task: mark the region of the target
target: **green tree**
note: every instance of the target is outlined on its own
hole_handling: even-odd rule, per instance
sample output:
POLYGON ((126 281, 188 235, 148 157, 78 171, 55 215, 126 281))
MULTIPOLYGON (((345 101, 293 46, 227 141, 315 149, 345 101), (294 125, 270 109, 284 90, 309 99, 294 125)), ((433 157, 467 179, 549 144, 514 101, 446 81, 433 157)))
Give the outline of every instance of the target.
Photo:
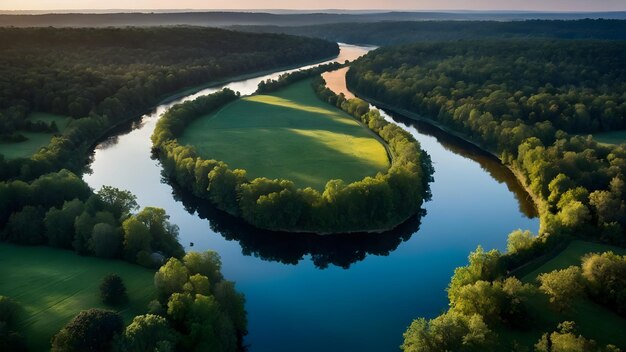
POLYGON ((118 256, 122 247, 122 239, 118 229, 111 225, 106 223, 98 223, 93 228, 91 237, 89 241, 89 248, 94 252, 96 256, 104 258, 114 258, 118 256))
POLYGON ((580 267, 574 266, 570 266, 568 269, 557 270, 539 275, 538 278, 540 285, 539 289, 549 296, 550 302, 553 303, 558 310, 563 311, 570 309, 574 300, 582 296, 585 288, 580 267))
POLYGON ((75 199, 71 201, 66 201, 61 209, 53 208, 48 211, 44 219, 45 230, 45 234, 48 240, 48 244, 52 246, 64 248, 71 248, 75 232, 74 225, 76 218, 84 211, 84 204, 81 200, 75 199))
POLYGON ((218 253, 214 251, 206 251, 204 252, 190 252, 185 255, 183 259, 184 264, 188 269, 191 274, 200 274, 205 276, 209 279, 211 283, 216 283, 222 280, 221 267, 221 259, 218 253))
POLYGON ((123 244, 126 258, 131 261, 135 261, 137 258, 137 254, 142 251, 150 251, 151 236, 149 228, 143 223, 138 220, 134 217, 130 217, 123 222, 122 226, 124 233, 124 239, 123 244))
POLYGON ((474 315, 470 317, 464 315, 453 311, 450 311, 432 320, 427 320, 422 318, 415 320, 404 334, 404 341, 401 348, 404 352, 439 352, 456 351, 460 352, 471 351, 489 351, 493 349, 493 344, 494 334, 483 321, 480 315, 474 315))
POLYGON ((136 352, 155 351, 164 352, 173 351, 177 341, 176 335, 169 325, 168 321, 163 317, 151 314, 135 316, 132 322, 121 335, 116 344, 116 350, 120 352, 136 352), (169 349, 163 348, 168 346, 169 349))
POLYGON ((121 316, 117 313, 110 311, 98 309, 92 309, 81 312, 76 316, 55 335, 52 340, 52 352, 102 351, 107 351, 111 349, 112 343, 115 336, 123 332, 124 326, 121 316))
POLYGON ((608 352, 619 350, 611 346, 607 346, 607 349, 599 348, 594 340, 587 339, 581 335, 576 336, 575 323, 570 321, 566 321, 559 324, 557 331, 543 334, 540 340, 535 345, 535 351, 540 352, 600 352, 604 351, 608 352))
POLYGON ((515 231, 508 235, 507 248, 507 252, 512 253, 516 253, 525 250, 530 249, 533 245, 535 237, 533 236, 531 232, 527 230, 525 231, 519 229, 515 231))
POLYGON ((139 207, 136 201, 136 197, 130 192, 126 190, 121 190, 117 188, 104 185, 97 193, 101 200, 110 206, 117 218, 122 220, 129 216, 134 211, 138 209, 139 207))
POLYGON ((100 294, 102 302, 109 305, 119 305, 124 304, 128 302, 128 296, 127 291, 122 278, 116 274, 107 274, 103 279, 100 286, 100 294))
POLYGON ((170 258, 166 264, 161 267, 155 275, 154 281, 157 292, 160 298, 164 301, 174 293, 179 293, 184 291, 184 286, 187 282, 189 277, 189 270, 185 267, 181 261, 175 258, 170 258))

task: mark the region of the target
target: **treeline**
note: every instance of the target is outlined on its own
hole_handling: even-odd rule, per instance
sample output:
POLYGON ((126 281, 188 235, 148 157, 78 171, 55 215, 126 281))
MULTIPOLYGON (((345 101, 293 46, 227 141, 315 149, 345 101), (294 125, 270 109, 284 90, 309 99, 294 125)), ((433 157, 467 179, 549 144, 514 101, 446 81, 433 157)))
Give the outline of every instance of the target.
POLYGON ((338 45, 323 40, 300 38, 284 35, 251 34, 210 28, 108 28, 104 29, 0 28, 0 113, 0 133, 3 140, 16 140, 19 132, 28 128, 26 118, 30 112, 39 111, 69 116, 74 119, 62 136, 54 137, 48 146, 29 159, 6 160, 0 157, 0 175, 2 179, 18 178, 31 180, 41 175, 64 168, 78 171, 82 168, 87 150, 107 129, 119 122, 141 113, 175 91, 232 76, 322 59, 338 54, 338 45))
MULTIPOLYGON (((99 351, 128 352, 157 351, 209 351, 230 352, 242 350, 242 337, 247 333, 247 321, 243 296, 235 290, 234 283, 224 280, 221 275, 221 262, 218 253, 209 251, 204 253, 190 252, 181 259, 172 258, 155 273, 154 283, 158 297, 149 304, 147 314, 136 316, 128 326, 124 326, 121 315, 114 311, 99 309, 91 309, 80 312, 53 337, 51 342, 52 352, 73 351, 99 351)), ((6 340, 7 346, 16 351, 24 347, 19 344, 20 340, 16 337, 6 340)), ((7 304, 13 302, 0 296, 0 308, 13 308, 7 304)), ((4 337, 0 335, 0 347, 4 337)))
MULTIPOLYGON (((463 134, 484 147, 497 153, 505 163, 517 170, 526 185, 541 203, 542 234, 588 236, 616 244, 626 244, 624 211, 626 162, 626 146, 613 147, 601 145, 589 138, 568 135, 567 132, 581 132, 608 131, 626 127, 626 99, 623 79, 626 74, 626 44, 617 42, 561 42, 529 40, 508 42, 471 42, 420 44, 378 50, 357 61, 347 75, 350 87, 363 95, 432 119, 463 134)), ((541 239, 546 242, 559 242, 541 239)))
MULTIPOLYGON (((79 254, 111 259, 121 259, 150 268, 160 268, 154 278, 158 298, 147 307, 148 314, 135 317, 132 323, 124 329, 120 314, 111 311, 93 310, 82 312, 69 323, 52 341, 52 351, 145 351, 149 350, 222 351, 241 350, 247 326, 243 295, 236 291, 233 283, 225 280, 221 273, 221 260, 216 252, 199 253, 191 252, 186 254, 178 241, 178 227, 168 221, 169 217, 162 208, 147 207, 139 211, 135 196, 129 192, 106 186, 95 194, 81 178, 66 170, 45 175, 29 183, 19 180, 0 183, 0 240, 21 245, 43 245, 75 251, 79 254)), ((25 336, 18 323, 25 316, 18 304, 10 299, 0 296, 0 349, 10 351, 26 351, 25 336)))
POLYGON ((277 79, 268 79, 259 83, 256 93, 259 94, 264 94, 276 91, 298 81, 300 81, 312 77, 317 76, 325 72, 336 70, 344 66, 344 63, 334 62, 322 65, 319 65, 309 69, 303 70, 299 70, 294 72, 281 74, 277 79))
POLYGON ((0 183, 0 240, 12 243, 26 245, 48 245, 54 247, 73 250, 82 255, 93 255, 104 258, 119 258, 148 267, 158 267, 169 257, 183 257, 184 251, 178 240, 178 228, 170 223, 164 209, 147 207, 134 214, 138 207, 134 196, 129 192, 106 186, 94 194, 85 182, 74 174, 66 170, 56 173, 45 175, 30 183, 14 181, 0 183))
POLYGON ((490 18, 483 20, 466 20, 468 16, 454 20, 444 18, 437 20, 428 19, 408 22, 401 19, 394 21, 380 21, 372 23, 335 23, 320 25, 282 26, 269 25, 249 26, 232 26, 234 29, 253 32, 272 33, 279 33, 320 38, 336 42, 377 45, 383 46, 428 41, 453 41, 473 39, 511 39, 520 38, 588 39, 611 40, 626 40, 626 20, 598 19, 554 20, 494 20, 490 18))
POLYGON ((211 230, 230 241, 237 241, 241 247, 244 255, 257 257, 266 261, 271 261, 289 265, 296 265, 306 258, 310 258, 314 266, 319 269, 325 269, 332 266, 337 266, 346 269, 370 256, 386 256, 396 250, 400 244, 409 240, 419 229, 425 210, 410 218, 392 230, 380 233, 331 234, 323 236, 302 233, 295 237, 292 233, 264 230, 244 222, 239 218, 219 210, 209 202, 199 198, 184 189, 174 180, 168 180, 173 189, 174 199, 182 203, 188 212, 208 221, 211 230))
MULTIPOLYGON (((388 171, 347 185, 342 180, 330 180, 322 193, 311 188, 300 189, 295 187, 292 181, 281 179, 272 180, 265 178, 248 179, 245 170, 238 169, 232 170, 222 161, 201 159, 191 146, 180 146, 176 140, 190 120, 211 112, 236 98, 236 93, 226 90, 179 105, 167 112, 158 123, 152 138, 154 150, 158 153, 166 172, 180 185, 198 197, 209 200, 220 209, 237 216, 258 227, 271 230, 334 233, 362 231, 382 231, 396 226, 420 211, 423 200, 430 198, 429 184, 433 171, 429 156, 421 150, 418 142, 408 133, 381 118, 378 111, 369 109, 369 104, 357 99, 347 100, 342 96, 338 97, 325 87, 325 82, 320 78, 314 81, 314 88, 321 98, 339 107, 361 121, 380 136, 389 146, 392 156, 392 165, 388 171)), ((291 80, 286 75, 282 80, 291 80)))
MULTIPOLYGON (((502 161, 514 170, 538 203, 541 223, 539 236, 518 230, 510 235, 507 254, 478 250, 470 255, 470 265, 456 270, 448 290, 451 310, 432 321, 417 320, 406 333, 404 349, 408 351, 435 350, 439 348, 421 349, 416 347, 444 341, 443 350, 454 350, 467 339, 479 336, 478 350, 494 349, 499 343, 492 327, 499 325, 512 330, 528 329, 514 324, 527 321, 528 308, 522 304, 532 293, 512 278, 507 278, 509 273, 539 256, 558 251, 572 236, 626 246, 626 186, 626 145, 608 146, 598 144, 591 137, 571 136, 569 132, 623 129, 626 116, 622 77, 626 68, 622 42, 559 42, 531 40, 507 42, 471 42, 420 44, 377 50, 356 62, 348 74, 348 83, 356 92, 387 104, 434 120, 499 155, 502 161), (459 327, 458 334, 441 338, 437 331, 459 327)), ((597 291, 603 286, 615 288, 616 284, 608 279, 589 279, 588 285, 581 281, 566 287, 566 279, 579 276, 573 269, 553 276, 543 276, 539 290, 556 302, 554 296, 564 287, 573 294, 587 288, 591 298, 616 311, 620 311, 619 292, 597 291)), ((575 334, 571 323, 566 322, 556 331, 545 335, 535 346, 536 351, 568 350, 568 342, 580 350, 603 350, 595 343, 575 334)), ((609 261, 616 258, 593 257, 593 261, 609 261)), ((605 264, 617 272, 621 264, 605 264)))
MULTIPOLYGON (((502 254, 495 250, 487 252, 480 248, 469 255, 469 265, 456 269, 448 288, 450 310, 431 320, 421 318, 414 321, 405 333, 402 349, 409 352, 428 351, 499 351, 503 350, 526 351, 531 347, 538 352, 577 351, 613 352, 620 351, 615 345, 604 346, 577 333, 575 322, 565 321, 559 324, 556 331, 544 333, 533 346, 525 346, 518 341, 502 341, 497 333, 507 329, 517 332, 528 332, 539 323, 536 314, 537 302, 544 301, 559 314, 566 316, 573 311, 575 300, 586 296, 612 310, 618 305, 617 313, 624 315, 623 297, 626 291, 626 282, 623 277, 626 272, 626 258, 611 253, 591 254, 583 257, 581 267, 575 266, 538 275, 538 285, 524 284, 514 277, 506 277, 506 270, 501 264, 502 254)), ((530 239, 527 232, 515 231, 509 239, 509 246, 514 246, 520 236, 530 239)))

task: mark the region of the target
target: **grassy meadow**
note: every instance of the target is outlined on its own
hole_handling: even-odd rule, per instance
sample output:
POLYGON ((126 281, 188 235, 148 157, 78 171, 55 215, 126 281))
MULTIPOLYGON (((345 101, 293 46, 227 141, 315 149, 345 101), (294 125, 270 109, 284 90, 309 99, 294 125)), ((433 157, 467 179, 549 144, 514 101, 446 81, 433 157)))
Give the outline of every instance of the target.
POLYGON ((0 295, 8 296, 19 302, 24 309, 23 331, 29 344, 30 350, 37 351, 49 350, 50 339, 74 316, 81 310, 92 308, 110 308, 101 303, 99 294, 99 286, 103 277, 111 272, 122 276, 128 291, 129 303, 119 308, 126 323, 130 322, 134 316, 145 313, 149 302, 156 297, 153 282, 154 271, 117 260, 109 260, 79 256, 73 252, 45 247, 24 247, 0 243, 0 295))
MULTIPOLYGON (((47 146, 50 142, 54 134, 53 133, 37 132, 28 132, 24 131, 19 133, 27 138, 26 141, 15 143, 6 143, 0 142, 0 154, 3 154, 7 159, 26 158, 36 153, 41 148, 47 146)), ((36 112, 27 117, 32 121, 42 121, 49 124, 54 121, 59 129, 59 133, 63 133, 71 120, 71 119, 67 117, 45 113, 36 112)))
POLYGON ((219 111, 199 118, 189 125, 179 140, 181 144, 193 145, 203 158, 225 161, 232 168, 246 169, 249 177, 286 178, 292 180, 299 187, 312 187, 321 191, 330 179, 343 179, 347 184, 388 169, 389 162, 385 148, 375 134, 342 111, 319 100, 311 87, 311 80, 303 80, 271 94, 248 96, 231 103, 219 111))
MULTIPOLYGON (((532 327, 529 331, 523 332, 504 329, 497 331, 499 335, 510 341, 516 340, 522 344, 528 346, 534 345, 544 332, 556 330, 556 326, 560 323, 568 320, 575 321, 578 333, 595 340, 601 344, 614 344, 621 348, 626 348, 626 335, 622 333, 626 330, 626 320, 610 310, 587 299, 580 299, 574 306, 573 311, 566 313, 559 313, 553 309, 545 295, 535 295, 530 302, 531 313, 534 317, 534 322, 532 327)), ((610 251, 620 255, 626 255, 626 249, 608 245, 577 240, 570 243, 562 252, 539 267, 519 278, 525 283, 539 284, 536 279, 540 274, 562 269, 575 265, 579 266, 584 255, 590 253, 599 253, 610 251)))

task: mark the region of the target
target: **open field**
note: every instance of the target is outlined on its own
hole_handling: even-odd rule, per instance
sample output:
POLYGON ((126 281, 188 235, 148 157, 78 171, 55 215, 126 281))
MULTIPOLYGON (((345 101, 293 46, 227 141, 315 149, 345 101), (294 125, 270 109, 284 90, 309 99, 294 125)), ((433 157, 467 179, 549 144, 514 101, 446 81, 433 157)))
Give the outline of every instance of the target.
MULTIPOLYGON (((37 132, 19 132, 29 140, 17 143, 0 143, 0 154, 3 154, 7 159, 26 158, 36 153, 39 149, 48 145, 53 137, 53 133, 37 132)), ((48 123, 55 121, 60 133, 63 133, 70 121, 69 118, 62 116, 38 112, 36 113, 32 113, 28 118, 33 121, 42 121, 48 123)))
POLYGON ((347 184, 388 169, 389 162, 385 148, 372 132, 345 113, 319 100, 311 87, 311 80, 303 80, 271 94, 245 97, 228 105, 219 111, 199 118, 189 125, 179 140, 181 144, 193 145, 203 157, 225 161, 232 168, 246 169, 249 177, 286 178, 292 180, 299 187, 312 187, 321 191, 329 179, 343 179, 347 184))
MULTIPOLYGON (((537 294, 530 302, 531 310, 535 320, 530 331, 524 332, 505 330, 497 331, 501 336, 510 341, 516 340, 527 346, 531 346, 538 341, 543 332, 556 330, 556 326, 561 322, 568 320, 576 321, 577 332, 602 344, 614 344, 621 348, 626 348, 626 337, 623 333, 626 329, 626 319, 587 299, 581 299, 575 304, 572 312, 565 314, 558 313, 550 305, 546 296, 537 294)), ((581 264, 581 257, 589 253, 599 253, 609 251, 622 255, 626 255, 626 248, 576 240, 571 242, 562 252, 539 267, 521 278, 523 282, 536 284, 536 277, 540 274, 581 264)))
POLYGON ((123 278, 128 291, 129 303, 121 308, 121 314, 127 324, 136 315, 145 313, 148 304, 155 296, 153 281, 154 271, 120 261, 78 256, 74 252, 43 247, 29 247, 17 246, 0 243, 0 295, 11 297, 20 303, 25 310, 24 329, 31 351, 48 350, 51 337, 55 334, 75 315, 82 310, 92 308, 108 308, 100 302, 99 287, 102 278, 109 273, 116 273, 123 278))
POLYGON ((600 143, 607 144, 616 145, 626 143, 626 129, 621 131, 616 131, 603 133, 593 134, 593 138, 600 143))

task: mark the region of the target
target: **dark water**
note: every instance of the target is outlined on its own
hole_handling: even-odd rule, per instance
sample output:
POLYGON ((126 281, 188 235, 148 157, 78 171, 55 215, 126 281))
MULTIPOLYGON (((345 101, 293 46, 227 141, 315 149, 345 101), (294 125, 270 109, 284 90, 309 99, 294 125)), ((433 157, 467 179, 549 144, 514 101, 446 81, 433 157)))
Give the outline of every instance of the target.
MULTIPOLYGON (((445 288, 455 267, 465 264, 467 256, 477 246, 504 249, 507 234, 518 227, 537 231, 538 222, 526 195, 509 172, 496 160, 473 147, 430 126, 397 117, 393 118, 416 137, 432 158, 435 170, 431 201, 425 204, 423 216, 417 216, 392 232, 378 235, 318 236, 273 233, 252 228, 208 206, 199 204, 163 179, 160 166, 150 156, 150 136, 158 118, 171 104, 161 106, 99 145, 93 154, 92 173, 83 177, 94 189, 109 185, 130 190, 137 196, 141 206, 160 206, 170 214, 172 222, 180 226, 181 242, 188 248, 192 241, 194 250, 214 249, 222 256, 224 276, 237 282, 237 288, 246 295, 250 332, 246 339, 252 351, 396 351, 402 340, 402 333, 416 316, 436 316, 447 307, 445 288)), ((277 74, 231 83, 226 86, 244 94, 252 93, 261 79, 276 78, 277 74)), ((367 52, 370 48, 343 46, 339 60, 353 59, 367 52)), ((217 89, 207 89, 183 100, 210 93, 217 89)))

